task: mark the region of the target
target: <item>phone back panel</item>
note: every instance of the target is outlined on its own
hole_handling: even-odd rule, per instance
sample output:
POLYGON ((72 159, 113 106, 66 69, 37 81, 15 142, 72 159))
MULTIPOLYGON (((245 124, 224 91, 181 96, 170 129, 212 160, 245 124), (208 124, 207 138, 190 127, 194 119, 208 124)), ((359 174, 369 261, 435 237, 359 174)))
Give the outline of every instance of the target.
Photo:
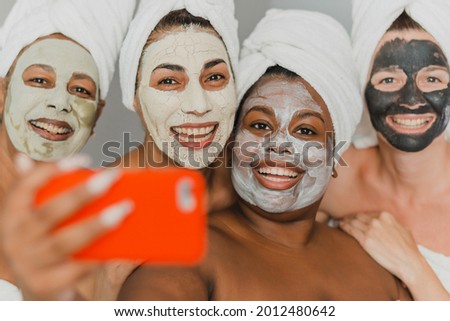
MULTIPOLYGON (((123 200, 132 200, 134 204, 134 210, 123 222, 120 226, 102 236, 89 246, 76 253, 74 257, 78 259, 101 261, 110 260, 134 260, 165 264, 194 264, 203 258, 206 246, 206 208, 205 183, 201 174, 193 170, 170 168, 153 170, 122 170, 122 175, 118 182, 111 188, 107 194, 92 202, 58 226, 57 230, 97 214, 107 207, 123 200)), ((39 192, 35 204, 39 205, 62 192, 84 181, 94 174, 94 170, 81 170, 63 175, 54 179, 39 192)))

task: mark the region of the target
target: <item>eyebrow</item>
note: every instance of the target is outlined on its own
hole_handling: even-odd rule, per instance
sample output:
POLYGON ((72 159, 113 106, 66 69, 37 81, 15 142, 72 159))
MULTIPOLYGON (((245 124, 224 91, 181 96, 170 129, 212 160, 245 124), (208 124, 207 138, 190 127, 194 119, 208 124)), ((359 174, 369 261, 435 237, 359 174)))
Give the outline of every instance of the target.
POLYGON ((430 71, 440 70, 447 71, 448 73, 449 69, 449 68, 444 66, 436 65, 432 65, 424 67, 421 70, 427 69, 425 70, 430 71))
POLYGON ((73 73, 72 78, 72 79, 77 80, 88 80, 93 82, 94 83, 96 82, 89 76, 85 74, 81 73, 73 73))
POLYGON ((300 111, 296 113, 295 117, 302 118, 314 117, 318 118, 323 122, 321 123, 325 123, 324 119, 321 113, 313 111, 308 111, 302 112, 300 111))
POLYGON ((212 61, 205 63, 204 68, 204 69, 208 69, 212 68, 217 65, 222 63, 226 63, 225 62, 224 60, 219 58, 220 59, 216 59, 212 61))
POLYGON ((270 116, 274 116, 275 115, 273 111, 269 108, 264 106, 255 106, 251 108, 246 114, 248 114, 253 111, 261 112, 265 114, 270 116))
POLYGON ((161 64, 156 67, 155 67, 153 71, 154 71, 158 69, 170 69, 168 70, 183 72, 185 70, 182 66, 173 64, 161 64))
POLYGON ((403 71, 403 69, 398 66, 388 66, 390 67, 377 68, 377 69, 373 71, 373 73, 384 72, 390 72, 399 71, 399 70, 403 71))
POLYGON ((33 67, 37 67, 42 69, 48 72, 55 72, 54 68, 48 65, 42 64, 33 64, 26 68, 26 70, 27 70, 33 67))

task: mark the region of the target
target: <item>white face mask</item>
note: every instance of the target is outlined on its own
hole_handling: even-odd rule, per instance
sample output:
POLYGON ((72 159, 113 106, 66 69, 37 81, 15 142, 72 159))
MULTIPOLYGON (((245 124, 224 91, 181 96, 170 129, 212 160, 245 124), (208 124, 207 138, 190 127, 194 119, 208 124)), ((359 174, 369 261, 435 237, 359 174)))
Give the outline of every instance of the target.
POLYGON ((232 130, 235 112, 237 107, 235 85, 226 48, 223 43, 218 37, 207 32, 189 29, 185 31, 170 34, 151 44, 145 51, 143 58, 141 79, 139 85, 138 94, 146 126, 159 149, 180 165, 189 168, 204 168, 214 161, 225 145, 232 130), (225 62, 212 67, 207 64, 213 61, 221 61, 225 62), (226 79, 219 76, 225 74, 217 71, 226 71, 226 79))
MULTIPOLYGON (((244 103, 236 139, 236 145, 233 150, 233 157, 232 180, 235 189, 242 199, 270 213, 278 213, 292 211, 304 208, 319 200, 323 195, 330 180, 332 171, 331 152, 327 152, 324 142, 308 138, 309 130, 306 125, 300 125, 301 129, 297 129, 297 124, 301 123, 294 119, 307 119, 307 114, 323 115, 322 109, 314 100, 304 85, 298 81, 286 81, 279 79, 272 79, 264 83, 260 84, 244 103), (267 133, 271 132, 270 142, 268 136, 256 135, 255 127, 249 129, 244 127, 245 116, 255 107, 259 108, 264 105, 267 110, 271 110, 276 121, 274 128, 267 129, 267 133), (305 115, 301 118, 297 115, 305 115), (299 137, 305 137, 304 141, 299 137)), ((250 126, 267 127, 262 120, 265 116, 261 116, 261 120, 255 120, 250 126)), ((323 133, 325 132, 325 123, 316 127, 323 133)), ((320 116, 316 117, 316 124, 320 116)))
POLYGON ((75 153, 83 147, 89 138, 96 120, 99 92, 99 76, 96 64, 89 52, 72 41, 59 39, 45 39, 35 43, 25 50, 18 59, 10 80, 5 101, 5 125, 11 142, 18 151, 25 153, 35 160, 44 161, 57 160, 75 153))

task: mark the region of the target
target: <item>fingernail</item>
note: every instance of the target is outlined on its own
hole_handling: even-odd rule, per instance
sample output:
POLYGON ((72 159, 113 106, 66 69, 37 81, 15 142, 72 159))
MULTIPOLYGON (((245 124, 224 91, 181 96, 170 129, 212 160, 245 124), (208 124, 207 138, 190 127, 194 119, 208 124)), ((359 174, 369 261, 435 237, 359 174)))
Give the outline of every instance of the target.
POLYGON ((88 167, 91 163, 91 159, 88 155, 82 154, 78 154, 80 155, 75 155, 58 161, 57 165, 60 170, 64 172, 68 172, 79 168, 88 167))
POLYGON ((134 207, 134 203, 130 200, 126 200, 111 206, 107 208, 100 213, 100 220, 101 224, 105 226, 110 228, 118 226, 132 211, 134 207))
POLYGON ((98 195, 102 194, 108 190, 121 176, 121 172, 117 169, 106 169, 96 174, 87 181, 86 185, 88 192, 94 195, 98 195))
POLYGON ((18 153, 15 157, 15 163, 17 170, 20 174, 24 174, 28 172, 34 167, 34 163, 32 159, 27 155, 22 153, 18 153))

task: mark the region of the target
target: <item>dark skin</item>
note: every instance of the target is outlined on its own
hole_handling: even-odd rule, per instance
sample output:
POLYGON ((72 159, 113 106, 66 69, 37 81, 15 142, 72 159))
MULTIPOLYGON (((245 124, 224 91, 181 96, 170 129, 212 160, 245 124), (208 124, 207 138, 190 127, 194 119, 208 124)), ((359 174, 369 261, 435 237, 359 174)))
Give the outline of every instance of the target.
MULTIPOLYGON (((140 266, 127 279, 119 295, 119 300, 315 300, 387 300, 410 299, 409 294, 396 279, 368 256, 355 240, 339 230, 333 229, 314 221, 321 199, 306 207, 285 213, 269 213, 239 198, 237 205, 232 209, 216 213, 209 221, 208 251, 204 259, 197 265, 188 267, 170 266, 140 266)), ((327 108, 320 96, 305 81, 297 79, 289 81, 301 81, 322 108, 325 124, 325 130, 332 131, 332 124, 327 108)), ((245 114, 239 126, 249 125, 245 114)), ((315 120, 311 120, 309 126, 313 126, 315 120)), ((277 108, 268 104, 266 108, 277 108)), ((315 138, 320 141, 324 138, 315 138)))

